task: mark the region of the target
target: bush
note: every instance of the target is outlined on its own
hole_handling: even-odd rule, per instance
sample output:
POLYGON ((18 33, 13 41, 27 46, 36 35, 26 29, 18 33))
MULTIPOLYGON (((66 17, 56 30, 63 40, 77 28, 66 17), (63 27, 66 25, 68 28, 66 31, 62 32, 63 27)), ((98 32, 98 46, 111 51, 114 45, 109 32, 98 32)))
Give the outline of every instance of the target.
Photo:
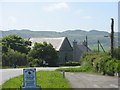
POLYGON ((40 64, 42 61, 43 60, 34 59, 30 61, 29 64, 30 67, 36 67, 40 66, 40 64))
POLYGON ((117 47, 119 48, 115 48, 114 51, 114 57, 119 60, 120 60, 120 46, 117 47))
POLYGON ((106 53, 92 53, 88 52, 90 53, 85 53, 81 56, 80 61, 81 59, 81 66, 87 70, 88 69, 89 70, 103 74, 112 75, 113 77, 114 73, 120 73, 120 67, 119 69, 120 64, 120 60, 118 60, 114 58, 113 58, 106 53))

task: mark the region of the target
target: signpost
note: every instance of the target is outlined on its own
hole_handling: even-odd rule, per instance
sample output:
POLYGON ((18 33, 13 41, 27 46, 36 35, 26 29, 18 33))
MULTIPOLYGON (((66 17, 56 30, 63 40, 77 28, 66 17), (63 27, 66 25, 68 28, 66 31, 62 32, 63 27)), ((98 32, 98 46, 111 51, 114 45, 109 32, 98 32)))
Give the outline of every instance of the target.
POLYGON ((21 87, 22 90, 40 90, 40 86, 36 86, 36 69, 34 68, 30 69, 23 69, 24 79, 24 85, 22 86, 21 87))

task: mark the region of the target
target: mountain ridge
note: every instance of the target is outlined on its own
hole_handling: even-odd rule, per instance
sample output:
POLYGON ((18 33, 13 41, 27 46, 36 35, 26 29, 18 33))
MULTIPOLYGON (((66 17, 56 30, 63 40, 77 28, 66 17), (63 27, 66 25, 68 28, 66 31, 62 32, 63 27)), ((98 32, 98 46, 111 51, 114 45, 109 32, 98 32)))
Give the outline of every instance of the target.
MULTIPOLYGON (((14 34, 19 36, 25 39, 27 39, 33 37, 68 37, 69 40, 72 46, 72 42, 75 40, 79 43, 83 44, 82 43, 86 38, 87 35, 88 37, 88 42, 89 46, 93 47, 91 48, 97 47, 97 41, 100 40, 100 41, 104 47, 108 47, 106 48, 110 47, 110 38, 107 38, 103 36, 107 36, 111 33, 105 31, 93 30, 89 31, 79 30, 81 29, 77 30, 79 29, 73 30, 67 30, 62 32, 50 31, 34 31, 26 29, 21 29, 23 30, 16 30, 2 31, 2 35, 3 37, 7 36, 11 34, 14 34)), ((116 32, 115 34, 116 38, 114 39, 117 40, 118 38, 118 36, 116 32)), ((115 43, 117 43, 116 41, 115 43)))

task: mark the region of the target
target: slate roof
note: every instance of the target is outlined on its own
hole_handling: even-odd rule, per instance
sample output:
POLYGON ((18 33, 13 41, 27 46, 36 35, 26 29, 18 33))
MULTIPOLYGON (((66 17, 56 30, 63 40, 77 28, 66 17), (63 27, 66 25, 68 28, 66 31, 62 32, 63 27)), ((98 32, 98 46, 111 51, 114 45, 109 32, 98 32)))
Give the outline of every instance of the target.
POLYGON ((46 43, 50 43, 54 46, 52 47, 54 48, 58 51, 59 51, 62 45, 62 44, 66 37, 62 37, 52 38, 48 37, 50 38, 31 38, 28 40, 32 42, 32 46, 30 47, 33 47, 35 42, 39 43, 48 42, 46 43))

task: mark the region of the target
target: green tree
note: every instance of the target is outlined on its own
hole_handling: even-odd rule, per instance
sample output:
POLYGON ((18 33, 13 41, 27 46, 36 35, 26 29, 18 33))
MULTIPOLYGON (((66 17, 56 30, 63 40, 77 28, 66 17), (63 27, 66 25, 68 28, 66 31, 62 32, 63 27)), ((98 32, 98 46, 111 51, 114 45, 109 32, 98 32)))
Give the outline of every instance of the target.
POLYGON ((2 41, 2 52, 4 53, 8 52, 8 48, 10 48, 14 50, 15 51, 17 51, 23 53, 28 53, 28 52, 30 49, 30 47, 27 47, 31 45, 31 41, 25 40, 20 37, 16 35, 10 35, 8 36, 3 38, 2 41))
POLYGON ((41 61, 46 61, 47 62, 49 66, 56 66, 58 62, 58 57, 57 52, 53 47, 51 44, 47 44, 46 42, 43 42, 43 44, 41 43, 35 43, 34 46, 29 53, 28 56, 34 58, 32 59, 36 59, 40 60, 39 64, 41 61))
POLYGON ((22 52, 15 51, 11 49, 8 49, 8 52, 4 53, 2 53, 2 65, 5 66, 12 66, 13 64, 15 65, 24 66, 22 65, 27 65, 28 61, 27 62, 27 57, 25 53, 20 53, 22 52))

